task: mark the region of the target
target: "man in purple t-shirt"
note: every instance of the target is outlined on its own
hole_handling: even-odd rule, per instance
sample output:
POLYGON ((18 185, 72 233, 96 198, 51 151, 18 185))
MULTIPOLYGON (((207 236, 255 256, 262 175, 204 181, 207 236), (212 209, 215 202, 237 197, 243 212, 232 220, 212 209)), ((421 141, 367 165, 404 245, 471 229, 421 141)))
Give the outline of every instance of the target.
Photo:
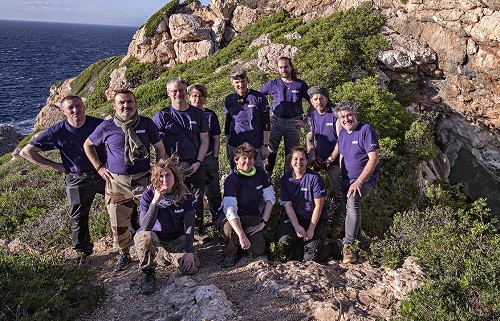
MULTIPOLYGON (((61 101, 60 110, 67 118, 55 124, 43 132, 22 149, 19 155, 34 163, 50 167, 59 172, 65 174, 66 192, 69 207, 70 227, 73 247, 79 256, 79 262, 93 252, 93 244, 91 240, 89 228, 89 212, 96 193, 104 194, 104 181, 95 170, 85 154, 83 147, 84 142, 88 137, 102 121, 101 119, 85 115, 85 105, 79 96, 66 96, 61 101), (55 162, 41 155, 40 151, 59 150, 62 162, 55 162)), ((105 152, 103 147, 97 150, 99 159, 105 160, 105 152)))
POLYGON ((230 78, 235 91, 227 96, 224 102, 226 143, 228 160, 232 170, 236 166, 234 159, 234 149, 241 144, 246 142, 252 145, 256 150, 255 165, 264 168, 264 160, 269 156, 270 123, 268 102, 266 96, 260 92, 248 88, 248 81, 247 72, 240 67, 236 67, 231 71, 230 78))
MULTIPOLYGON (((272 111, 270 115, 271 126, 270 131, 270 153, 266 170, 271 177, 274 168, 281 139, 283 137, 285 145, 285 159, 288 159, 291 149, 299 144, 300 136, 300 127, 306 125, 302 118, 303 111, 302 100, 305 99, 309 103, 310 98, 307 92, 309 88, 306 82, 297 78, 291 59, 287 57, 280 57, 277 61, 277 65, 278 73, 280 77, 270 81, 263 85, 259 91, 267 95, 273 95, 273 100, 272 111)), ((291 169, 288 160, 285 163, 285 173, 291 169)))
POLYGON ((346 204, 345 236, 343 240, 343 263, 352 263, 356 262, 357 258, 356 252, 352 245, 356 239, 361 238, 361 201, 365 199, 375 187, 378 181, 380 173, 379 160, 379 147, 377 135, 374 129, 368 124, 357 121, 357 106, 350 102, 343 102, 336 107, 336 112, 343 128, 339 135, 338 146, 341 156, 342 178, 342 189, 347 199, 346 204))
POLYGON ((180 78, 173 78, 167 82, 166 86, 167 94, 171 100, 171 105, 166 107, 158 112, 153 118, 161 136, 168 156, 175 155, 179 156, 179 161, 186 163, 188 167, 184 173, 186 185, 194 192, 196 199, 196 226, 199 232, 203 232, 204 211, 203 210, 203 193, 206 182, 206 176, 203 162, 209 146, 209 129, 208 122, 203 111, 191 105, 186 101, 187 89, 187 85, 186 81, 180 78))
POLYGON ((84 148, 88 158, 101 176, 106 180, 106 191, 105 200, 107 209, 110 216, 110 220, 114 241, 114 247, 119 249, 118 260, 114 267, 114 272, 126 269, 130 260, 129 250, 133 243, 130 230, 131 224, 131 217, 136 207, 134 197, 139 196, 143 189, 149 185, 150 177, 150 146, 153 145, 156 153, 156 161, 165 157, 165 150, 157 129, 153 121, 149 118, 139 115, 134 94, 127 89, 116 93, 112 102, 115 113, 114 117, 107 120, 97 127, 84 143, 84 148), (97 156, 96 147, 107 146, 107 161, 104 165, 97 156))
POLYGON ((341 190, 339 156, 337 144, 338 134, 341 127, 334 112, 331 107, 331 103, 328 90, 317 86, 312 86, 308 91, 311 98, 311 102, 315 110, 310 113, 307 120, 308 128, 306 138, 309 160, 313 165, 314 169, 320 173, 324 171, 328 177, 333 195, 335 206, 333 221, 334 228, 340 231, 344 214, 345 208, 343 201, 343 196, 341 190))

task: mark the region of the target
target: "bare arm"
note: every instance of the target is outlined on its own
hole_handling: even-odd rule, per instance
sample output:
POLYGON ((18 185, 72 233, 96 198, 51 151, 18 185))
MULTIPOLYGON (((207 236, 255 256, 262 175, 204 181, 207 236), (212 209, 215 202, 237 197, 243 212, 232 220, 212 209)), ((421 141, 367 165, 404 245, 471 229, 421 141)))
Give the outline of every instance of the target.
POLYGON ((321 197, 319 198, 315 198, 314 200, 315 206, 312 215, 310 224, 307 231, 305 240, 309 240, 313 238, 315 229, 319 220, 324 204, 325 197, 321 197))
POLYGON ((310 162, 314 161, 316 158, 315 146, 314 141, 314 133, 311 128, 311 130, 308 131, 306 135, 306 146, 308 153, 310 162))
POLYGON ((166 152, 162 140, 160 140, 160 141, 154 144, 153 145, 156 155, 156 162, 157 162, 161 159, 165 159, 166 157, 166 152))
POLYGON ((351 184, 347 193, 347 197, 351 197, 357 190, 361 197, 361 188, 363 184, 371 175, 379 162, 379 150, 375 150, 368 153, 368 160, 362 172, 358 178, 351 184))
POLYGON ((229 222, 231 226, 237 234, 238 235, 240 244, 243 250, 246 250, 250 248, 251 244, 244 231, 241 224, 240 218, 236 218, 229 221, 229 222))
POLYGON ((214 135, 213 137, 212 135, 213 143, 213 157, 217 158, 219 157, 220 149, 220 135, 214 135))
POLYGON ((111 180, 112 178, 111 174, 107 169, 101 162, 99 158, 94 144, 87 138, 83 146, 87 157, 103 179, 107 181, 111 180))
POLYGON ((31 162, 35 164, 41 165, 45 166, 50 167, 59 172, 64 174, 69 172, 64 168, 62 163, 55 162, 41 155, 40 156, 41 149, 30 144, 27 144, 21 151, 19 155, 31 162))
POLYGON ((285 204, 285 209, 286 213, 292 224, 298 237, 302 237, 303 238, 307 236, 305 229, 300 225, 291 201, 287 201, 285 204))

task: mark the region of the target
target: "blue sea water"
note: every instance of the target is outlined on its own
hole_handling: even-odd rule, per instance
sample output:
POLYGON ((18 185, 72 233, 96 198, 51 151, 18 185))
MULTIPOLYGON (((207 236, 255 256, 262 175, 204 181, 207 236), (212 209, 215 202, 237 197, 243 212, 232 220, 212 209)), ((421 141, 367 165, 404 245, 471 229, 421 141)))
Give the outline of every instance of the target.
POLYGON ((137 28, 126 26, 112 26, 54 23, 0 20, 0 124, 8 124, 14 127, 20 133, 27 134, 31 132, 35 117, 44 105, 49 93, 50 86, 56 82, 63 81, 77 75, 91 64, 105 58, 125 54, 133 35, 137 28))

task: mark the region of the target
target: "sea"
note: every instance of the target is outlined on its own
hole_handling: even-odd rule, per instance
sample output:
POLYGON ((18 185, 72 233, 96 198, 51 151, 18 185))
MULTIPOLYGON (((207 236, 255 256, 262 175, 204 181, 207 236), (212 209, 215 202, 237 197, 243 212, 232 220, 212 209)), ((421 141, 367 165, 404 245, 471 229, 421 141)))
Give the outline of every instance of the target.
POLYGON ((32 132, 35 117, 44 105, 49 95, 51 85, 76 76, 87 67, 93 63, 106 58, 126 54, 128 46, 137 27, 123 26, 95 25, 41 22, 0 20, 0 124, 11 125, 18 132, 26 135, 32 132))

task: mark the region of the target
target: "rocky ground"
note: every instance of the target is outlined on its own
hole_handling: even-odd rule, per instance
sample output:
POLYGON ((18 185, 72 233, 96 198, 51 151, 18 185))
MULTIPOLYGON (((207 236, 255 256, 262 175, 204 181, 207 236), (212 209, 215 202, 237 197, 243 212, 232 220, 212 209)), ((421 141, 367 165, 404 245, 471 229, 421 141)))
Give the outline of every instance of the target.
POLYGON ((142 274, 139 270, 137 258, 133 255, 134 261, 127 270, 119 273, 111 272, 115 259, 115 254, 111 248, 109 239, 96 243, 94 255, 85 263, 99 270, 98 282, 103 283, 108 293, 108 297, 102 307, 89 316, 84 317, 79 321, 130 320, 154 320, 163 321, 186 320, 373 320, 377 318, 388 319, 396 315, 397 302, 406 297, 408 292, 421 284, 422 271, 410 257, 401 269, 395 270, 381 267, 376 268, 361 259, 355 264, 345 264, 332 260, 326 264, 306 263, 291 261, 275 266, 264 257, 251 258, 243 257, 234 268, 221 269, 222 247, 219 241, 197 238, 197 244, 202 264, 201 272, 193 276, 181 276, 173 266, 157 268, 157 291, 149 296, 140 295, 139 290, 142 274))

